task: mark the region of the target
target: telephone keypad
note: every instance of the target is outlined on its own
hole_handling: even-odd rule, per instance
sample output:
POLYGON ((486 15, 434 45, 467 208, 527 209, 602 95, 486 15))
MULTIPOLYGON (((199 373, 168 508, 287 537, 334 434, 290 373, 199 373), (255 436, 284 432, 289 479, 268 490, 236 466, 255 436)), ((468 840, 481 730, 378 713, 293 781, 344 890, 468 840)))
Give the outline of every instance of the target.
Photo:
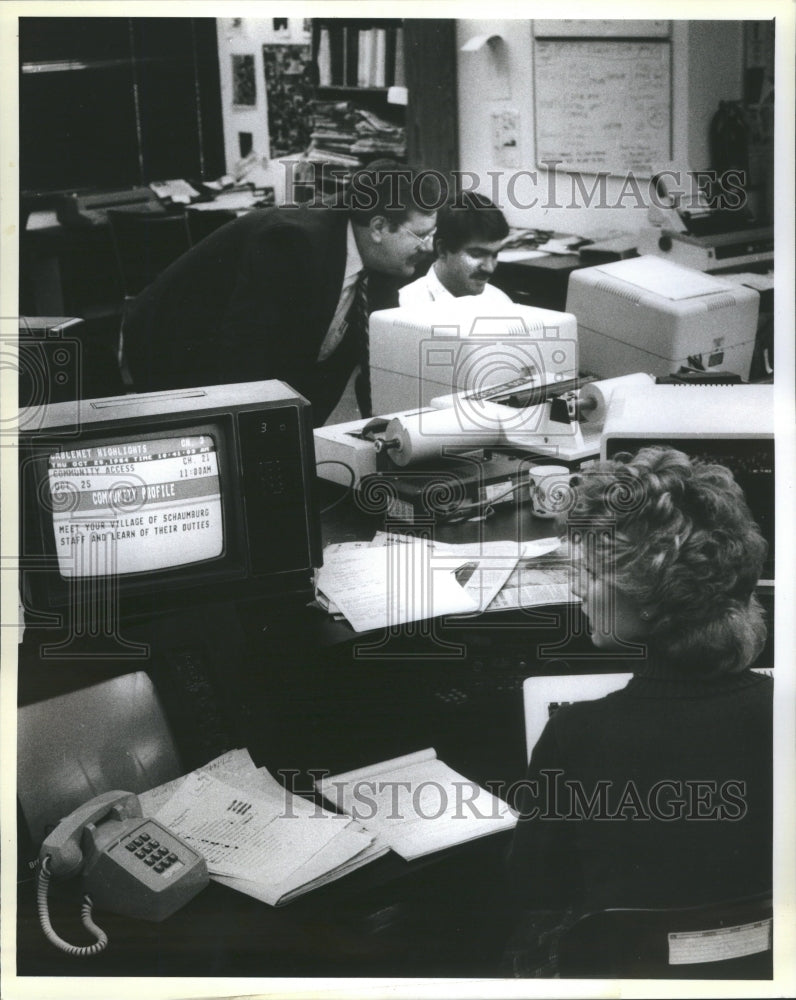
POLYGON ((172 850, 172 845, 165 845, 146 832, 140 832, 124 844, 127 851, 140 860, 155 873, 161 874, 176 865, 182 864, 179 855, 172 850))

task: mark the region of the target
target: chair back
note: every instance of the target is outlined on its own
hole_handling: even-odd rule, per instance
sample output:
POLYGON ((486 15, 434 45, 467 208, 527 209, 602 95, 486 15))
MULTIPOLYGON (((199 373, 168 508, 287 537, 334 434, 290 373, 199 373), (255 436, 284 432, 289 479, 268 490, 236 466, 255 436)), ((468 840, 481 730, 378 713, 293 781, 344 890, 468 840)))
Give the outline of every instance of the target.
POLYGON ((139 793, 181 775, 183 770, 172 733, 151 680, 146 672, 138 671, 119 675, 88 686, 24 705, 18 709, 18 797, 31 839, 36 851, 47 834, 61 819, 98 794, 115 789, 139 793))
POLYGON ((192 245, 195 245, 217 229, 238 217, 238 212, 230 209, 209 209, 189 208, 186 213, 189 234, 192 245))
POLYGON ((109 210, 107 214, 121 283, 126 298, 135 296, 154 280, 166 267, 190 248, 191 242, 185 213, 176 214, 137 212, 130 210, 109 210))
POLYGON ((563 932, 558 942, 558 971, 563 978, 731 979, 770 979, 773 975, 772 929, 773 915, 771 894, 700 906, 675 909, 610 909, 584 914, 563 932))

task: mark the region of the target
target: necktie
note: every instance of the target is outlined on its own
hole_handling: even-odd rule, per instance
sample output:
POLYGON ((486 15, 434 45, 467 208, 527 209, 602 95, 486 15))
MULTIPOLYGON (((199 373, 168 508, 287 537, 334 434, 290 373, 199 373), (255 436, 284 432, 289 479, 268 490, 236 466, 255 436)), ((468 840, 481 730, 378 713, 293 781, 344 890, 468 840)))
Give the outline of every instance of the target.
POLYGON ((354 342, 360 366, 360 370, 355 383, 355 394, 362 417, 370 417, 372 413, 369 367, 368 290, 368 274, 363 270, 357 281, 354 298, 348 317, 350 335, 354 342))

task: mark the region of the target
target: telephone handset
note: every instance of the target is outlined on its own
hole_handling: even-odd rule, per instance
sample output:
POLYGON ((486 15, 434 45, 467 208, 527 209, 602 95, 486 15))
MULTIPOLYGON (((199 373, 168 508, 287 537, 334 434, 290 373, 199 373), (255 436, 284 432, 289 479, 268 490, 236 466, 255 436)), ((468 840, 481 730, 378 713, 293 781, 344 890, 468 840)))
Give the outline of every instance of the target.
POLYGON ((40 869, 38 891, 38 910, 43 931, 52 944, 71 954, 85 956, 99 953, 107 944, 107 935, 91 920, 92 905, 124 915, 158 921, 166 918, 196 895, 209 881, 206 863, 201 855, 155 820, 143 818, 139 801, 134 794, 122 791, 111 791, 92 799, 63 820, 46 838, 39 853, 40 869), (85 896, 81 913, 83 924, 97 940, 90 946, 73 946, 60 938, 51 926, 47 903, 49 884, 52 877, 67 878, 82 871, 85 896))

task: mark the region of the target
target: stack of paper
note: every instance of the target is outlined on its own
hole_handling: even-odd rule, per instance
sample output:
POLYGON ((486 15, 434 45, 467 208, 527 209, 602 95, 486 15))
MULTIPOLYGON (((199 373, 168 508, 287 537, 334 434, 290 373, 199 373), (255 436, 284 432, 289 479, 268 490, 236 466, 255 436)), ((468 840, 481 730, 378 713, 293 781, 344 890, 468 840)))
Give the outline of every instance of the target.
POLYGON ((523 557, 488 608, 488 612, 530 607, 537 607, 554 604, 579 603, 570 586, 571 568, 566 546, 561 544, 558 538, 544 538, 525 543, 523 557))
POLYGON ((211 878, 272 905, 279 905, 338 878, 387 852, 387 846, 376 842, 374 833, 367 832, 358 822, 325 809, 284 789, 264 768, 256 768, 247 750, 234 750, 190 774, 139 796, 144 814, 157 819, 205 856, 211 878))
POLYGON ((359 820, 383 842, 405 859, 409 860, 500 831, 512 829, 516 824, 517 816, 505 802, 455 771, 438 759, 434 748, 319 780, 316 784, 322 795, 347 814, 359 820))
POLYGON ((486 610, 511 575, 524 551, 514 541, 453 545, 410 536, 379 532, 370 543, 354 542, 328 546, 324 551, 324 563, 316 578, 316 596, 320 604, 332 613, 342 614, 357 632, 452 614, 471 614, 486 610))

